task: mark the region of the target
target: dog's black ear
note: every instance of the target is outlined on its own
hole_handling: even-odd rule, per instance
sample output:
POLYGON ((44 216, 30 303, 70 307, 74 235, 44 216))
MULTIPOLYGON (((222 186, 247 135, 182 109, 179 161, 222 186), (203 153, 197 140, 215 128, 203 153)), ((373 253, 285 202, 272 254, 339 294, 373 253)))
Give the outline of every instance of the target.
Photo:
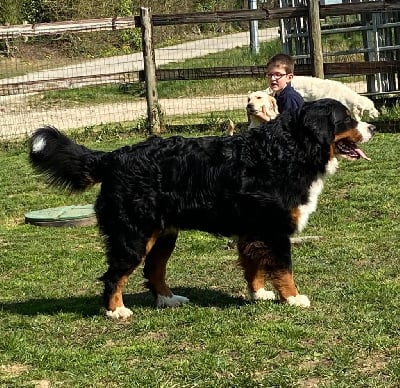
POLYGON ((299 120, 305 131, 309 135, 313 137, 321 144, 331 144, 334 139, 335 124, 332 112, 332 105, 325 103, 318 101, 308 103, 304 103, 299 112, 299 120))

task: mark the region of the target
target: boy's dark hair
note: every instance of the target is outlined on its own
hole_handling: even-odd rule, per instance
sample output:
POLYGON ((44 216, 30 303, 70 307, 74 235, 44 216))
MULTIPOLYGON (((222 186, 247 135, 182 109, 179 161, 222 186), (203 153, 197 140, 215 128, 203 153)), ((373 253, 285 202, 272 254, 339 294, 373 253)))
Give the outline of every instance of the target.
POLYGON ((267 63, 267 71, 270 67, 277 66, 283 66, 285 69, 286 73, 293 73, 294 71, 294 67, 295 63, 293 59, 290 55, 282 53, 280 53, 271 57, 269 61, 267 63))

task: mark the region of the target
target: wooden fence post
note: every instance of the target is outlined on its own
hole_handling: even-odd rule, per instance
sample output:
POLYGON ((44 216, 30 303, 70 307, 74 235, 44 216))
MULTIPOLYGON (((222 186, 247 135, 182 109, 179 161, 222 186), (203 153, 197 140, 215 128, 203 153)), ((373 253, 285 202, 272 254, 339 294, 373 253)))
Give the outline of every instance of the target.
POLYGON ((309 32, 310 54, 313 76, 318 77, 324 79, 323 58, 321 36, 320 16, 319 11, 319 0, 308 0, 308 18, 309 32))
POLYGON ((151 16, 151 12, 149 8, 140 7, 142 39, 142 46, 144 62, 145 83, 147 107, 147 115, 149 127, 149 131, 152 133, 160 133, 161 129, 160 116, 160 106, 158 102, 158 97, 156 75, 156 68, 153 41, 152 25, 151 16))

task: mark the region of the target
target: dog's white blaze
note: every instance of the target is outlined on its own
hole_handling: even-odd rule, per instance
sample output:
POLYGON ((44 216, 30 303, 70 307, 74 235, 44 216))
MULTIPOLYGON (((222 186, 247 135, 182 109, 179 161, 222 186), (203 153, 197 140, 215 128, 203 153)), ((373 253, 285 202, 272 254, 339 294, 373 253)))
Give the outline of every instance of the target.
POLYGON ((305 295, 301 295, 299 294, 295 296, 291 296, 287 298, 287 303, 290 305, 302 307, 310 307, 310 302, 309 298, 305 295))
POLYGON ((309 192, 308 203, 299 206, 300 216, 298 220, 297 227, 297 231, 302 231, 306 225, 309 217, 311 213, 315 211, 317 207, 318 197, 322 190, 324 185, 324 180, 320 177, 314 181, 311 185, 309 192))
POLYGON ((276 298, 275 293, 272 291, 265 290, 264 288, 261 288, 255 292, 250 292, 250 294, 253 300, 275 300, 276 298))
POLYGON ((126 306, 120 306, 122 307, 118 307, 113 311, 110 310, 106 311, 106 316, 109 318, 114 320, 125 319, 129 318, 133 313, 130 309, 125 307, 126 306))
POLYGON ((339 163, 336 157, 335 157, 331 159, 330 159, 326 166, 326 171, 328 175, 334 175, 339 165, 339 163))
MULTIPOLYGON (((299 206, 300 216, 298 220, 297 227, 297 231, 300 232, 303 230, 306 225, 311 214, 316 211, 318 202, 318 198, 323 189, 324 185, 324 180, 322 176, 319 176, 311 185, 309 190, 308 203, 299 206)), ((339 164, 336 158, 330 159, 325 168, 327 174, 332 175, 336 172, 339 164)))
POLYGON ((40 136, 36 138, 35 139, 32 145, 32 152, 37 153, 35 152, 40 152, 45 148, 46 144, 46 140, 41 136, 40 136))
POLYGON ((172 307, 179 306, 181 305, 189 302, 189 299, 185 297, 177 295, 173 295, 170 297, 165 296, 161 295, 157 295, 156 304, 157 308, 166 307, 172 307))
POLYGON ((370 126, 370 124, 362 121, 359 121, 357 125, 357 129, 360 133, 362 136, 362 138, 361 143, 366 142, 370 140, 372 136, 372 133, 369 128, 370 126))

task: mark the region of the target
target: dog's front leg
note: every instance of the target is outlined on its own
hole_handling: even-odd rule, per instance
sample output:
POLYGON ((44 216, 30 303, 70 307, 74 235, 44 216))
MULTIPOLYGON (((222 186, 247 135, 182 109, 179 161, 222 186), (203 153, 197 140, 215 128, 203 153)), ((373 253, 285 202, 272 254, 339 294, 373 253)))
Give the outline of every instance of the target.
POLYGON ((273 242, 268 243, 260 241, 245 242, 239 240, 238 244, 239 260, 244 271, 244 275, 247 282, 250 295, 254 300, 275 300, 275 294, 271 291, 264 290, 266 279, 270 280, 273 286, 277 291, 282 302, 286 302, 291 305, 306 307, 310 307, 310 301, 306 295, 300 295, 295 284, 291 269, 290 246, 290 239, 285 237, 273 239, 273 242))
POLYGON ((309 298, 305 295, 299 295, 293 276, 291 254, 291 244, 289 236, 285 233, 273 235, 269 236, 267 244, 270 250, 270 261, 268 267, 268 276, 273 286, 278 292, 280 300, 294 306, 306 307, 310 306, 309 298))
POLYGON ((309 307, 310 303, 309 298, 305 295, 300 295, 295 284, 293 276, 292 271, 288 269, 280 269, 270 272, 270 278, 272 283, 275 289, 278 291, 281 301, 286 302, 291 305, 299 306, 304 307, 309 307))

